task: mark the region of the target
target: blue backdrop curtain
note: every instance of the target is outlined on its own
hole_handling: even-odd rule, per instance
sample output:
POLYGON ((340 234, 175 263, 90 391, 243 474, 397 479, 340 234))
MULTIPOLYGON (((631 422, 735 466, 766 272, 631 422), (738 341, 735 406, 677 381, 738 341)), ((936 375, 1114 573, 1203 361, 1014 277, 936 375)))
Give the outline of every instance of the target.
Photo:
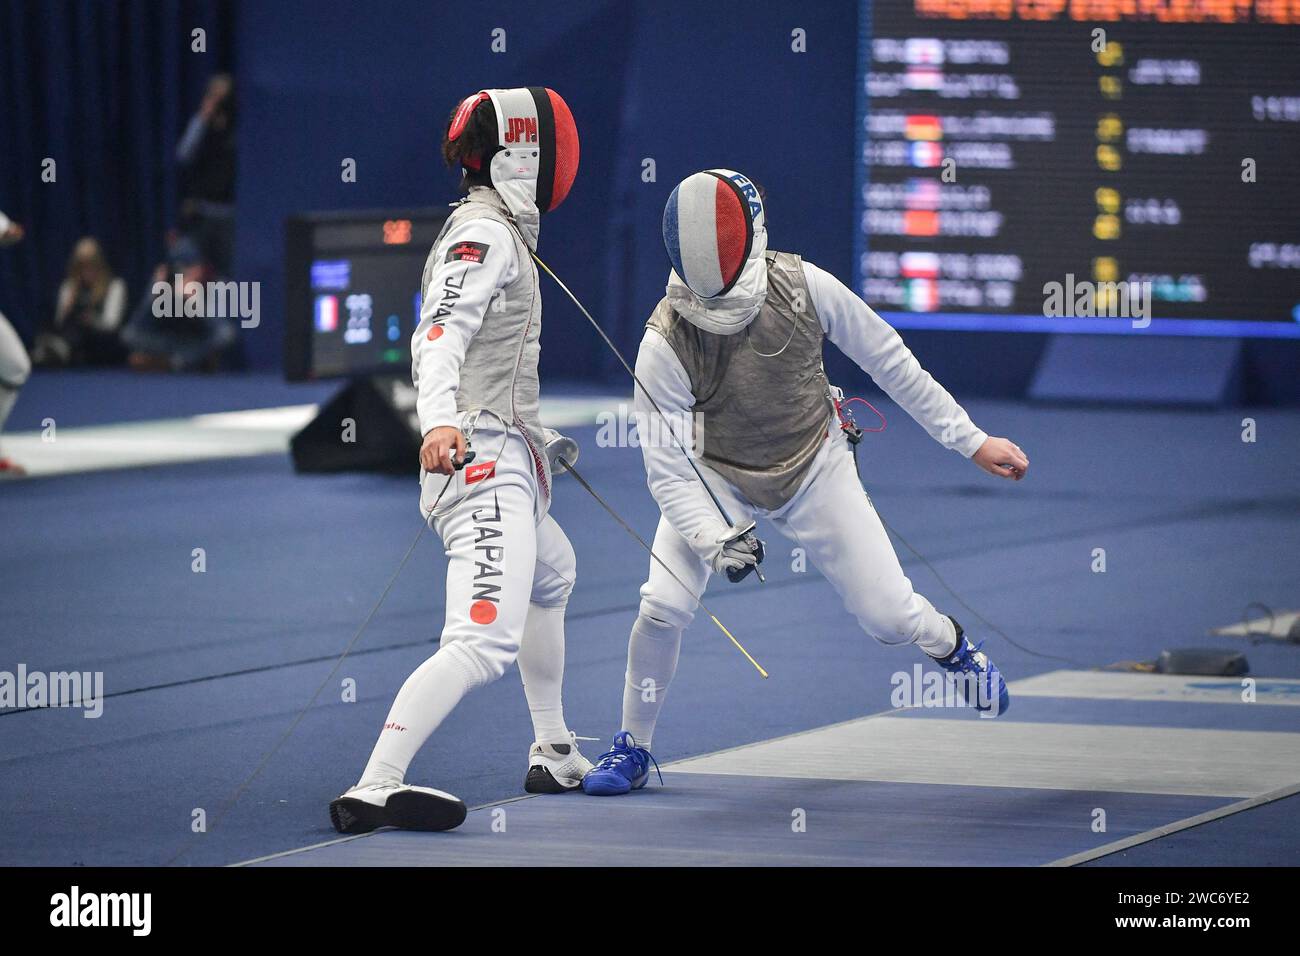
POLYGON ((149 270, 162 258, 166 230, 174 224, 176 203, 175 147, 211 73, 231 70, 235 5, 217 0, 71 2, 67 0, 0 0, 0 210, 27 228, 27 239, 20 245, 0 250, 0 308, 28 342, 37 324, 53 312, 55 296, 73 244, 83 234, 101 239, 113 270, 127 281, 132 300, 146 289, 149 270), (206 53, 192 52, 192 30, 206 30, 206 53), (53 158, 57 180, 42 182, 42 163, 53 158))

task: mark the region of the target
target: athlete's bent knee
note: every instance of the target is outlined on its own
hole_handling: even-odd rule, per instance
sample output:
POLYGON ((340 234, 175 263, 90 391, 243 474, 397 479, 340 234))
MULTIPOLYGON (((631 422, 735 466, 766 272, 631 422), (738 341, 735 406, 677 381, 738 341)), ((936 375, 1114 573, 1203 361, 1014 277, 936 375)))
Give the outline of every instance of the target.
POLYGON ((445 637, 439 653, 448 653, 459 666, 469 689, 475 689, 498 680, 516 659, 519 649, 518 642, 497 642, 478 638, 465 638, 448 641, 445 637))
POLYGON ((647 588, 643 588, 639 611, 640 615, 661 626, 673 628, 684 628, 690 625, 694 617, 693 609, 675 606, 659 599, 655 596, 647 593, 647 588))
POLYGON ((530 600, 531 604, 551 608, 558 608, 566 605, 576 580, 576 556, 572 547, 566 538, 563 543, 563 547, 553 554, 548 554, 546 560, 538 559, 530 600))

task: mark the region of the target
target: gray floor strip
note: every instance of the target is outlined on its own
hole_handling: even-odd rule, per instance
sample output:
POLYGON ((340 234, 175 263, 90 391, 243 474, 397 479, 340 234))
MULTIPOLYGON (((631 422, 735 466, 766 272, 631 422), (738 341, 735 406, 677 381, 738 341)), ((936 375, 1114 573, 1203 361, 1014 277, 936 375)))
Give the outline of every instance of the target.
POLYGON ((1235 814, 1300 793, 1300 783, 1296 783, 1266 793, 1230 804, 1226 806, 1164 825, 1109 844, 1043 864, 1049 867, 1070 867, 1094 860, 1235 814))
POLYGON ((963 718, 879 719, 836 726, 796 739, 761 744, 727 754, 683 760, 672 768, 677 772, 789 778, 1040 789, 1215 796, 1244 800, 1293 783, 1300 760, 1300 733, 978 719, 969 712, 963 718))

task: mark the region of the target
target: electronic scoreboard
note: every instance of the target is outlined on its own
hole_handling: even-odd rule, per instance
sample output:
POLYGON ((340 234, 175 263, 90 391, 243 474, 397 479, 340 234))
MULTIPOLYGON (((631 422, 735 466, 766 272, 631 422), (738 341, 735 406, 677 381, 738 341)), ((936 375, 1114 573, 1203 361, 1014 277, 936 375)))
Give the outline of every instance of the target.
POLYGON ((864 298, 898 327, 959 329, 1300 337, 1300 1, 1282 0, 863 0, 858 99, 857 285, 864 298), (1131 288, 1146 293, 1150 322, 1130 321, 1114 308, 1117 294, 1131 288), (1076 300, 1075 291, 1086 289, 1097 295, 1076 300))

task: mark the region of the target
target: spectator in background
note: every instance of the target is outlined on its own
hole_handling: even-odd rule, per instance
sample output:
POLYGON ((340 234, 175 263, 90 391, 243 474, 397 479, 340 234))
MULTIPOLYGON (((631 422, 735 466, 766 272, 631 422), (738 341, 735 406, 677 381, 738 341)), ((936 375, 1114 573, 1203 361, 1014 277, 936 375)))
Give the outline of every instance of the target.
POLYGON ((85 237, 77 242, 69 259, 65 278, 60 286, 54 322, 38 334, 32 360, 40 366, 97 365, 119 365, 126 355, 118 337, 126 309, 126 286, 123 280, 114 276, 98 241, 92 237, 85 237))
POLYGON ((131 367, 143 371, 173 371, 214 370, 220 365, 221 355, 237 338, 232 320, 218 315, 207 315, 204 284, 211 280, 213 272, 193 241, 185 236, 172 239, 168 261, 157 266, 152 277, 150 288, 141 298, 122 334, 131 367), (199 301, 192 310, 200 314, 177 314, 174 287, 180 284, 183 303, 199 296, 199 301), (158 283, 167 283, 168 289, 161 296, 155 295, 154 286, 158 283))
POLYGON ((234 230, 233 207, 236 164, 235 109, 233 82, 229 74, 220 73, 210 79, 200 108, 188 123, 176 153, 181 175, 181 229, 196 240, 203 255, 221 277, 230 274, 234 230))
MULTIPOLYGON (((0 430, 1 432, 16 402, 20 389, 25 383, 30 372, 30 360, 20 338, 4 316, 0 312, 0 430)), ((10 220, 0 211, 0 247, 15 244, 24 237, 24 228, 10 220)), ((25 468, 0 454, 0 478, 26 475, 25 468)))

